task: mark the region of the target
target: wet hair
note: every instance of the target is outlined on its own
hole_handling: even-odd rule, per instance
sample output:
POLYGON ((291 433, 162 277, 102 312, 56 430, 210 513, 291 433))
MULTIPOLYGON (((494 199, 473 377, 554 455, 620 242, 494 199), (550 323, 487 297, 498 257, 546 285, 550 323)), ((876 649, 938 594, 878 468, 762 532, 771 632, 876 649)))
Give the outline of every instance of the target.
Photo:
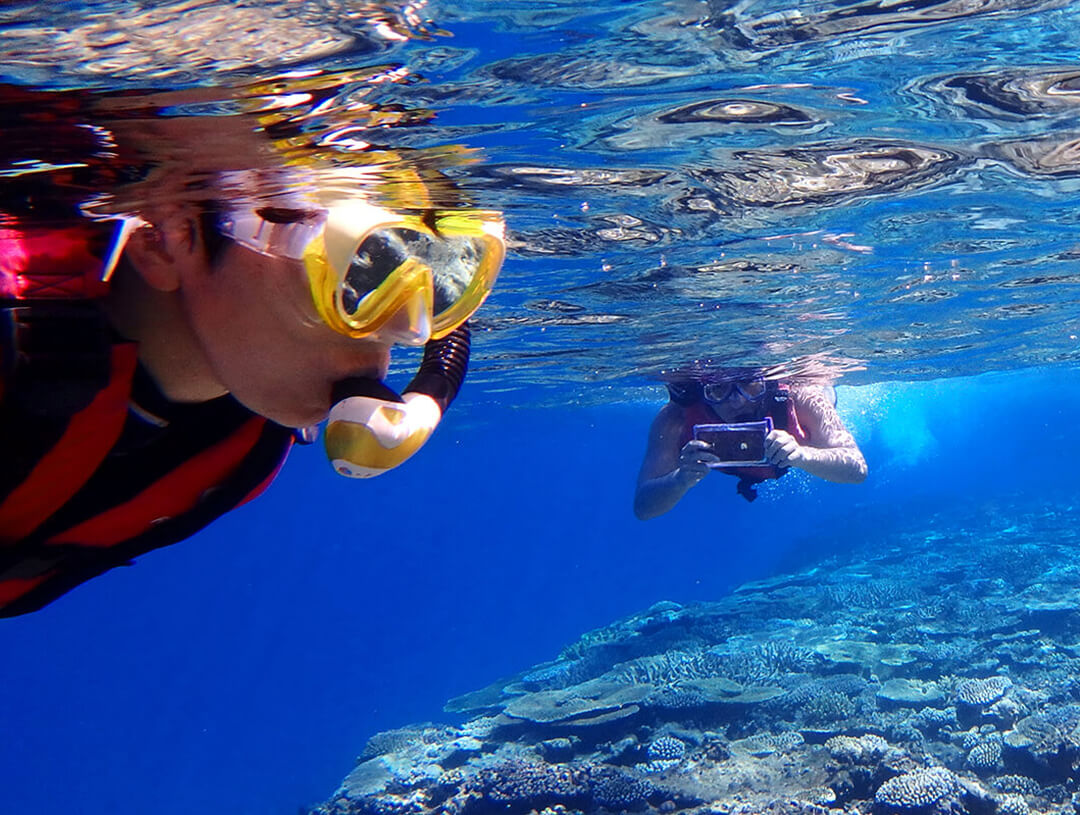
POLYGON ((764 377, 765 369, 758 367, 736 366, 728 366, 704 370, 698 379, 702 383, 726 383, 733 382, 737 383, 748 382, 764 377))
POLYGON ((220 258, 229 243, 229 239, 223 235, 220 229, 220 206, 218 201, 205 201, 200 204, 202 208, 198 217, 199 225, 207 263, 212 269, 220 258))
POLYGON ((694 404, 703 400, 703 390, 700 382, 686 381, 666 383, 670 400, 680 406, 685 407, 694 404))

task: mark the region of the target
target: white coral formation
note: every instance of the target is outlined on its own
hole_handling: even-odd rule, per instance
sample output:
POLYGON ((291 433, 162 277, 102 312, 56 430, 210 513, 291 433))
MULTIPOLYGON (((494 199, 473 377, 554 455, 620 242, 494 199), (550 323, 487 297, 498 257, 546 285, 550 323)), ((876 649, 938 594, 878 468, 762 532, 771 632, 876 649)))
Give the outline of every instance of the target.
POLYGON ((650 743, 647 752, 650 760, 679 760, 684 756, 686 749, 685 742, 671 736, 661 736, 650 743))
POLYGON ((659 737, 651 742, 647 750, 649 760, 645 767, 646 772, 662 772, 675 766, 682 760, 686 751, 686 746, 684 742, 674 737, 665 735, 659 737))
POLYGON ((971 748, 966 760, 967 765, 978 772, 987 772, 997 769, 1002 763, 1002 747, 999 739, 991 739, 977 744, 971 748))
POLYGON ((995 676, 983 679, 971 679, 961 682, 957 687, 957 702, 975 707, 983 707, 997 702, 1012 685, 1012 680, 1005 676, 995 676))
POLYGON ((1016 794, 1009 794, 1001 797, 997 802, 997 815, 1029 815, 1030 809, 1024 798, 1020 795, 1016 794))
POLYGON ((928 809, 943 799, 956 794, 960 790, 956 776, 946 768, 937 767, 903 774, 888 780, 875 793, 875 803, 886 811, 906 814, 928 809))
POLYGON ((761 757, 774 754, 779 750, 775 737, 771 733, 763 732, 732 742, 730 746, 733 753, 761 757))
POLYGON ((1038 782, 1032 778, 1027 776, 1010 774, 1008 775, 999 775, 993 782, 993 786, 999 791, 1003 793, 1030 795, 1036 795, 1041 792, 1041 788, 1038 782))
POLYGON ((805 739, 799 731, 784 731, 774 735, 773 742, 778 750, 784 751, 788 751, 798 747, 805 743, 805 739))
POLYGON ((834 759, 854 764, 864 764, 873 762, 881 759, 889 749, 889 743, 883 738, 874 734, 867 734, 861 737, 835 736, 825 741, 825 747, 834 759))

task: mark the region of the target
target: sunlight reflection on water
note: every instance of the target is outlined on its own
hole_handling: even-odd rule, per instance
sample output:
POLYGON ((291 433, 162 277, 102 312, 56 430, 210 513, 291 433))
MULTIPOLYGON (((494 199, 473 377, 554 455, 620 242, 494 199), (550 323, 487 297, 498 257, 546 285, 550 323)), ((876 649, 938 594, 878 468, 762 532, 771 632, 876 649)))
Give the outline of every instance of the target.
MULTIPOLYGON (((636 2, 594 10, 570 2, 348 3, 335 0, 226 4, 216 0, 189 0, 160 6, 115 2, 73 5, 60 17, 43 17, 34 3, 8 5, 0 15, 0 50, 6 81, 27 88, 92 87, 95 100, 121 89, 130 110, 149 89, 188 92, 189 101, 159 105, 145 116, 252 116, 252 129, 278 129, 274 143, 294 161, 309 156, 378 168, 377 194, 399 207, 417 206, 406 184, 394 189, 395 164, 445 179, 447 193, 508 214, 511 254, 495 294, 477 316, 471 383, 491 394, 570 387, 585 399, 599 381, 628 393, 685 359, 778 366, 778 370, 847 373, 851 383, 938 377, 1075 361, 1080 358, 1075 198, 1080 165, 1075 119, 1080 83, 1070 35, 1080 11, 1062 2, 923 3, 914 8, 854 2, 802 13, 774 3, 636 2), (322 71, 323 79, 297 76, 267 84, 284 70, 322 71), (260 99, 257 113, 235 106, 243 97, 260 99)), ((44 132, 22 106, 10 118, 32 144, 44 132)), ((28 153, 39 181, 65 157, 28 153)))

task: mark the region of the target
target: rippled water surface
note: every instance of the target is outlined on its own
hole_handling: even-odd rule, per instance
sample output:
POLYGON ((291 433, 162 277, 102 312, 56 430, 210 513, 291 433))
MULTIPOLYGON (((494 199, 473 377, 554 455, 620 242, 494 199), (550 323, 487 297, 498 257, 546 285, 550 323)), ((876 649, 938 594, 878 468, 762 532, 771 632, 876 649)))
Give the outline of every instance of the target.
MULTIPOLYGON (((1077 183, 1080 173, 1080 58, 1075 45, 1080 9, 1075 3, 1014 0, 825 3, 531 0, 396 4, 357 2, 192 2, 175 3, 15 4, 0 10, 0 55, 5 81, 26 88, 90 88, 94 99, 146 99, 148 90, 182 89, 189 116, 252 116, 236 99, 258 97, 261 128, 275 106, 290 123, 291 148, 370 164, 372 150, 381 150, 380 173, 395 162, 433 168, 477 204, 506 212, 512 250, 496 291, 476 319, 472 395, 529 389, 533 397, 633 388, 693 359, 848 372, 850 383, 932 377, 1077 361, 1080 356, 1077 183), (324 71, 321 83, 312 73, 267 85, 269 76, 316 69, 324 71)), ((11 113, 6 125, 36 133, 22 113, 11 113)), ((174 101, 156 106, 154 115, 176 115, 174 101)))

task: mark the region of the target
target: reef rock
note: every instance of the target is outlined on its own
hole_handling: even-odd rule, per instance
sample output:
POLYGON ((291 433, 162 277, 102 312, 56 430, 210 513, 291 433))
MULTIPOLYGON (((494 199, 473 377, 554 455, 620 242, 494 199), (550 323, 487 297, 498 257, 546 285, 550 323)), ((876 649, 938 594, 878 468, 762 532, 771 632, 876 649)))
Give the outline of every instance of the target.
POLYGON ((1013 815, 1068 812, 1080 773, 1080 647, 1071 617, 1063 618, 1038 582, 1075 578, 1080 525, 1061 524, 1056 508, 1028 508, 1013 530, 972 544, 965 529, 983 521, 952 512, 930 519, 934 534, 916 533, 873 543, 829 564, 748 584, 714 603, 664 603, 586 634, 553 658, 447 703, 457 723, 407 726, 372 736, 352 773, 314 815, 607 815, 618 812, 748 815, 1013 815))

